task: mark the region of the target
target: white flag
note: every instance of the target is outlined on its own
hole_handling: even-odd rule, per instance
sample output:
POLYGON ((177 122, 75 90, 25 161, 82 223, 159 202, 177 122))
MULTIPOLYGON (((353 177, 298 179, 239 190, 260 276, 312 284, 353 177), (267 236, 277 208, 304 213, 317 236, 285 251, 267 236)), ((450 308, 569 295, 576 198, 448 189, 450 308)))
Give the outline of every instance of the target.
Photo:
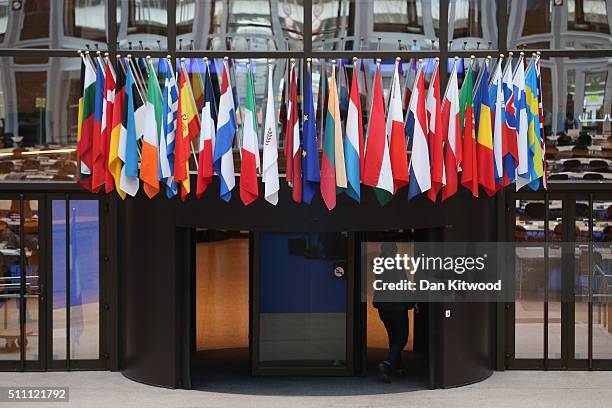
POLYGON ((268 88, 266 114, 264 130, 263 167, 262 180, 265 186, 265 192, 264 194, 265 200, 274 205, 278 203, 279 180, 278 169, 277 127, 275 113, 273 85, 273 66, 269 63, 268 70, 268 88))

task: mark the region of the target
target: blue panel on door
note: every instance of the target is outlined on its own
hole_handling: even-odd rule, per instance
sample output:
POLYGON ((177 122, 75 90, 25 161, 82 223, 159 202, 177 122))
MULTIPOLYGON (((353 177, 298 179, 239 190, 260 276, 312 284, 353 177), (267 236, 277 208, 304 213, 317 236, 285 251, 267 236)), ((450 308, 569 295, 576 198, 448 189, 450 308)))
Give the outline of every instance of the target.
POLYGON ((290 233, 262 233, 260 244, 260 313, 323 313, 346 312, 347 294, 346 276, 340 279, 334 275, 334 266, 341 264, 346 268, 348 241, 342 234, 290 233), (324 234, 330 239, 321 239, 324 234), (330 247, 340 248, 331 251, 330 247))

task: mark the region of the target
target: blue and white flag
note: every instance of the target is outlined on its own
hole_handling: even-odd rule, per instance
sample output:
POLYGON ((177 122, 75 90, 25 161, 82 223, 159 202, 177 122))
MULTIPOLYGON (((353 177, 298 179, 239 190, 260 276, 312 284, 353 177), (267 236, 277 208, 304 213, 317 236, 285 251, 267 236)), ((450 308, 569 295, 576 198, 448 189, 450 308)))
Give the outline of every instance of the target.
POLYGON ((173 178, 175 141, 178 105, 178 91, 174 74, 170 65, 166 59, 160 59, 158 71, 160 75, 164 75, 165 79, 163 93, 162 118, 162 122, 159 147, 159 180, 163 182, 166 186, 166 194, 169 199, 173 197, 178 193, 177 185, 173 178))

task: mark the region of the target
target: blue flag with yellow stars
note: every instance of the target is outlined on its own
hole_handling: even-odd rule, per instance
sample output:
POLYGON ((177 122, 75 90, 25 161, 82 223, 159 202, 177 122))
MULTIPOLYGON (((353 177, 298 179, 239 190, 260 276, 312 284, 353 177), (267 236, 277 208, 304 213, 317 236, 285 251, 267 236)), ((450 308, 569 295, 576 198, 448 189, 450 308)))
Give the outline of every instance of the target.
POLYGON ((319 189, 320 173, 317 138, 316 120, 312 89, 312 81, 310 67, 308 67, 305 88, 305 101, 303 121, 302 171, 303 183, 303 202, 310 204, 315 193, 319 189))

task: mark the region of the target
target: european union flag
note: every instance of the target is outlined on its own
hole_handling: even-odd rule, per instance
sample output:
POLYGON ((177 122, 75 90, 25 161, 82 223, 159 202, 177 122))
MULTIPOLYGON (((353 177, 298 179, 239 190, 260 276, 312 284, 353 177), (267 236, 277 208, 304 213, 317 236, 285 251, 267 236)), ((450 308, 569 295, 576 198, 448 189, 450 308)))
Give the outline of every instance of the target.
POLYGON ((319 189, 320 177, 320 170, 318 152, 316 120, 312 89, 312 81, 310 69, 308 67, 305 88, 305 101, 303 123, 303 137, 302 160, 303 194, 303 202, 310 204, 315 193, 319 189))

